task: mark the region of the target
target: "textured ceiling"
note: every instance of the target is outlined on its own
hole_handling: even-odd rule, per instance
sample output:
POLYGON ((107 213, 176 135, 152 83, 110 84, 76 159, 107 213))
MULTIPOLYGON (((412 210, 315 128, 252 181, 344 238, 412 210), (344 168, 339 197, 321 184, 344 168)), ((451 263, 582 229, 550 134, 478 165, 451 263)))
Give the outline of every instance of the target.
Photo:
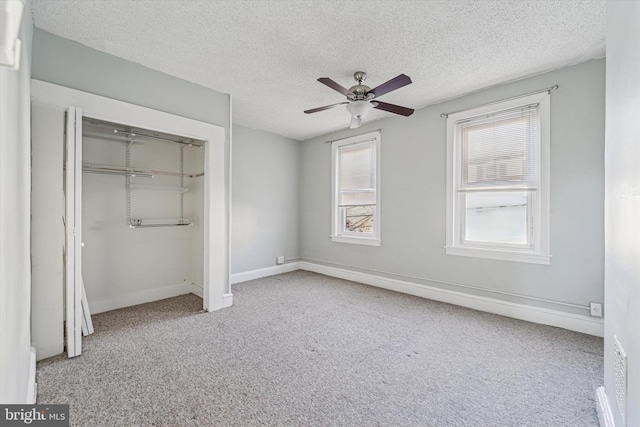
MULTIPOLYGON (((348 127, 350 116, 343 108, 306 115, 303 110, 344 101, 344 96, 315 81, 320 77, 329 77, 347 88, 354 84, 352 73, 360 70, 368 72, 367 85, 374 87, 401 73, 409 75, 414 83, 382 97, 382 101, 418 108, 496 84, 604 56, 605 36, 605 0, 486 0, 482 1, 336 0, 295 1, 277 0, 206 0, 32 0, 34 24, 41 29, 105 52, 233 96, 233 118, 235 123, 301 140, 348 127)), ((389 117, 391 113, 373 110, 363 122, 389 117)))

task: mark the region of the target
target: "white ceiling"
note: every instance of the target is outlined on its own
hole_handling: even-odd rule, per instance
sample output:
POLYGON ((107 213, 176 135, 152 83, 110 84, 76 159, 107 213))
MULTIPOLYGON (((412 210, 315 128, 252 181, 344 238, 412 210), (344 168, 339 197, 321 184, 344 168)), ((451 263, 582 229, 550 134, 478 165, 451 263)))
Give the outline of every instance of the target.
MULTIPOLYGON (((380 98, 384 101, 416 109, 489 86, 604 56, 605 42, 605 0, 491 0, 477 1, 436 0, 426 1, 394 0, 317 0, 313 1, 293 0, 173 0, 32 0, 34 24, 41 29, 88 46, 233 96, 233 118, 235 123, 301 140, 348 127, 350 116, 343 108, 306 115, 303 110, 344 101, 344 96, 316 81, 320 77, 329 77, 347 88, 354 84, 352 73, 360 70, 368 72, 367 85, 374 87, 402 73, 409 75, 414 83, 380 98)), ((364 122, 391 116, 391 113, 373 110, 364 122)))

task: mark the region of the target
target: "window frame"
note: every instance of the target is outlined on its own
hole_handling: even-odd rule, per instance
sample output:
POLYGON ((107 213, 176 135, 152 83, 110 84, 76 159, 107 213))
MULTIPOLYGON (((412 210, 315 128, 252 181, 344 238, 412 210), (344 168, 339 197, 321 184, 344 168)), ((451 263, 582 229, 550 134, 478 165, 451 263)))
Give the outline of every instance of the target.
POLYGON ((515 98, 462 111, 448 115, 446 133, 447 138, 446 213, 446 242, 445 251, 447 255, 463 256, 549 265, 551 260, 550 247, 550 96, 548 91, 515 98), (464 221, 465 217, 462 211, 464 204, 460 200, 456 181, 460 175, 462 166, 462 153, 461 140, 457 126, 458 122, 482 115, 495 113, 532 104, 538 104, 539 128, 539 181, 535 192, 529 191, 528 199, 531 207, 527 220, 531 240, 530 247, 513 244, 493 242, 471 242, 463 240, 464 221))
POLYGON ((331 204, 332 231, 330 237, 332 242, 376 246, 381 246, 381 211, 380 207, 381 195, 381 189, 380 185, 381 181, 381 157, 380 153, 381 139, 380 131, 375 131, 334 141, 331 144, 332 157, 331 164, 331 176, 332 174, 331 186, 332 206, 331 204), (338 202, 339 198, 338 190, 339 184, 339 177, 338 152, 340 147, 367 142, 372 140, 374 141, 374 145, 376 157, 376 203, 374 209, 373 233, 364 235, 356 232, 343 232, 341 225, 342 213, 338 202))

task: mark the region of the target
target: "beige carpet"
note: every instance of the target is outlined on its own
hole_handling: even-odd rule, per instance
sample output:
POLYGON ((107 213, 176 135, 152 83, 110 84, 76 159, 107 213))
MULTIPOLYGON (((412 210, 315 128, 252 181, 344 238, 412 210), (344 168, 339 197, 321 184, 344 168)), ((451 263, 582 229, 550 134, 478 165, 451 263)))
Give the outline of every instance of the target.
POLYGON ((300 271, 234 285, 234 307, 211 313, 198 313, 202 301, 192 294, 93 316, 96 333, 84 340, 83 356, 71 360, 61 355, 38 363, 38 403, 70 403, 72 426, 518 426, 598 426, 594 397, 596 388, 603 383, 603 339, 497 316, 306 272, 300 271))

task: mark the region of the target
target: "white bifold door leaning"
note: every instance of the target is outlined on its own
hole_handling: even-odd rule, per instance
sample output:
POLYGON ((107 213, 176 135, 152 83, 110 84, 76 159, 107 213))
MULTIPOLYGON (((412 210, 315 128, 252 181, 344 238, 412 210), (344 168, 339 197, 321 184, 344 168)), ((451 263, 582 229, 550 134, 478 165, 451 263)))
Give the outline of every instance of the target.
POLYGON ((66 344, 68 357, 74 357, 80 355, 82 350, 82 271, 81 267, 82 251, 82 163, 82 109, 70 106, 67 113, 64 186, 65 198, 65 269, 66 344))

